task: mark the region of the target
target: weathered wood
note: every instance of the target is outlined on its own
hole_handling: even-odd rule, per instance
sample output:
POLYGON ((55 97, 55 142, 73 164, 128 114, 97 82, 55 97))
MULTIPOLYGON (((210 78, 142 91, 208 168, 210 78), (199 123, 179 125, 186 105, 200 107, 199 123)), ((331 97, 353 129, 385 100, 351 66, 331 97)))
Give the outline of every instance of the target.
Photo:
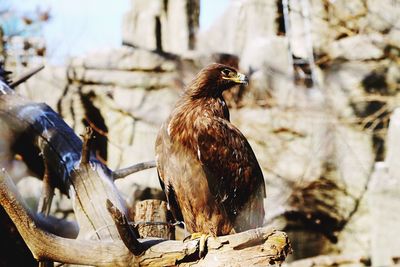
POLYGON ((167 205, 165 201, 150 199, 152 200, 144 200, 136 203, 135 210, 134 222, 141 238, 150 237, 157 237, 170 240, 174 238, 174 233, 175 227, 168 222, 168 214, 167 205))
POLYGON ((260 228, 251 230, 233 235, 214 238, 209 238, 207 244, 207 255, 202 259, 198 259, 199 240, 191 240, 186 242, 160 239, 146 239, 141 241, 146 250, 139 256, 133 256, 121 240, 77 240, 63 238, 49 233, 40 228, 25 205, 10 177, 3 170, 0 174, 0 202, 12 220, 36 259, 41 260, 49 260, 66 263, 103 266, 158 266, 180 265, 205 266, 225 266, 233 264, 240 266, 265 266, 269 264, 281 263, 290 251, 290 245, 285 233, 266 228, 260 228))
POLYGON ((81 137, 83 137, 83 143, 82 148, 81 159, 80 164, 88 164, 89 162, 91 151, 90 147, 91 143, 91 139, 93 132, 92 128, 88 127, 87 126, 85 134, 81 137))
POLYGON ((120 195, 108 172, 104 165, 90 161, 88 164, 83 164, 71 173, 71 181, 73 181, 73 186, 71 186, 70 193, 73 203, 74 213, 80 227, 78 239, 120 240, 118 231, 111 216, 106 207, 106 203, 107 199, 111 200, 113 204, 117 206, 126 216, 127 208, 124 200, 120 195))
POLYGON ((154 160, 146 162, 144 162, 133 165, 123 169, 115 170, 112 175, 115 181, 117 179, 123 178, 129 175, 137 172, 143 170, 156 167, 156 164, 154 160))
POLYGON ((78 239, 99 239, 104 238, 119 239, 119 235, 112 219, 105 206, 106 199, 110 199, 121 211, 126 212, 125 203, 112 181, 111 172, 105 165, 98 160, 94 154, 85 150, 84 162, 81 161, 82 149, 86 147, 75 133, 61 118, 58 114, 45 104, 32 103, 14 93, 6 84, 2 84, 3 93, 0 97, 0 119, 9 126, 14 135, 14 139, 9 141, 13 149, 12 152, 22 155, 28 165, 38 177, 42 178, 45 172, 50 177, 52 186, 57 187, 72 199, 75 214, 80 228, 78 239))
POLYGON ((139 255, 143 252, 144 248, 143 244, 138 241, 136 236, 132 228, 129 224, 129 222, 127 218, 111 201, 107 199, 107 203, 106 203, 108 211, 109 211, 115 223, 118 230, 120 236, 126 247, 135 255, 139 255))
POLYGON ((326 267, 347 266, 366 266, 365 264, 369 261, 361 256, 355 255, 338 255, 325 255, 313 257, 295 261, 291 263, 287 264, 283 264, 283 267, 315 267, 322 266, 326 267))
POLYGON ((89 265, 108 266, 124 266, 129 252, 122 242, 105 242, 86 240, 78 240, 63 238, 49 233, 43 230, 27 207, 10 177, 3 171, 0 172, 0 200, 1 204, 16 226, 19 232, 34 256, 38 260, 51 260, 66 263, 85 264, 89 265))

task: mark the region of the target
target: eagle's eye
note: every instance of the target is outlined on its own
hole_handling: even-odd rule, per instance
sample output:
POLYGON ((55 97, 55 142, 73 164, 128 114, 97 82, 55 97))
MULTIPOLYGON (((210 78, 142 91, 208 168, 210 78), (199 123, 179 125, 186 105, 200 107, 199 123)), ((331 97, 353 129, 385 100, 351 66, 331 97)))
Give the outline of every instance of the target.
POLYGON ((220 72, 226 77, 233 77, 235 75, 234 71, 233 71, 229 69, 224 69, 220 72))

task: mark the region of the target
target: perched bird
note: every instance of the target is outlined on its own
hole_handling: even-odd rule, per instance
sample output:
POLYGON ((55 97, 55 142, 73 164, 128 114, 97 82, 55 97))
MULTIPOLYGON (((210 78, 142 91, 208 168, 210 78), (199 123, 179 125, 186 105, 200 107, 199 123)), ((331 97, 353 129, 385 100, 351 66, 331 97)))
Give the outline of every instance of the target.
POLYGON ((211 64, 200 71, 188 86, 169 117, 161 127, 156 142, 156 158, 157 168, 161 185, 166 195, 169 206, 176 220, 185 222, 186 227, 189 232, 215 236, 230 234, 261 226, 263 222, 264 212, 265 185, 262 172, 253 151, 245 137, 229 120, 229 111, 222 96, 222 92, 239 84, 248 84, 248 78, 231 67, 220 64, 211 64))

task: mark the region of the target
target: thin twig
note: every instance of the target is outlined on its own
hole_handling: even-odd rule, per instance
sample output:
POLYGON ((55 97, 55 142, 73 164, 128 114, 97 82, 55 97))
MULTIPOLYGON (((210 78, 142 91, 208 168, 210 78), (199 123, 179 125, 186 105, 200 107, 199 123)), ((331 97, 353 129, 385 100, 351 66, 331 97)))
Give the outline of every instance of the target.
POLYGON ((14 81, 9 84, 10 88, 14 88, 23 83, 43 69, 44 69, 45 66, 44 65, 40 65, 40 66, 25 73, 21 76, 19 77, 14 81))
POLYGON ((149 161, 136 164, 123 169, 115 170, 112 174, 112 178, 113 176, 114 180, 118 179, 123 178, 131 174, 147 169, 156 167, 156 164, 154 160, 150 161, 149 161))

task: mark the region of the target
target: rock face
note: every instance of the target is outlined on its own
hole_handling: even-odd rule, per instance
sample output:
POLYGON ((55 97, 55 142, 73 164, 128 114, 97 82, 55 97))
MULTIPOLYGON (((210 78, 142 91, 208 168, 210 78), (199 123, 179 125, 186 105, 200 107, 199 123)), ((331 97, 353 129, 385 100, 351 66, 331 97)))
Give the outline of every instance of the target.
POLYGON ((157 51, 161 51, 179 54, 195 48, 196 35, 199 24, 199 18, 200 4, 199 0, 154 0, 150 1, 144 0, 134 0, 132 3, 132 9, 126 14, 123 25, 123 42, 141 48, 157 51))
POLYGON ((360 202, 366 190, 374 160, 371 135, 342 124, 320 105, 320 108, 288 110, 284 113, 281 108, 263 109, 243 109, 232 112, 232 120, 243 132, 248 138, 264 171, 267 184, 267 193, 266 212, 267 222, 286 228, 296 249, 293 254, 293 258, 303 258, 338 251, 339 246, 343 252, 362 253, 369 243, 368 234, 368 227, 363 219, 356 216, 365 216, 365 204, 360 202), (362 238, 356 243, 347 243, 354 235, 366 237, 366 240, 362 238), (285 222, 281 222, 283 215, 285 222))
MULTIPOLYGON (((123 168, 138 162, 154 160, 154 142, 159 127, 169 114, 182 90, 181 78, 188 74, 181 74, 180 61, 176 58, 155 53, 142 49, 127 47, 122 47, 117 49, 89 54, 83 57, 72 59, 68 67, 48 67, 24 84, 17 88, 17 92, 37 102, 45 102, 62 115, 65 120, 74 130, 77 134, 84 133, 85 127, 89 126, 93 127, 96 137, 94 142, 99 158, 105 160, 111 169, 123 168)), ((121 189, 127 196, 131 196, 135 183, 139 183, 141 190, 146 187, 159 188, 159 183, 155 169, 141 172, 129 179, 118 181, 121 189)), ((24 166, 20 167, 16 162, 11 161, 7 164, 14 164, 16 172, 13 176, 19 179, 24 176, 24 166)))
MULTIPOLYGON (((95 141, 99 156, 106 161, 111 169, 126 167, 132 164, 154 159, 154 142, 160 124, 165 120, 174 104, 181 90, 179 80, 180 74, 178 61, 146 50, 126 47, 122 47, 102 54, 95 53, 72 61, 68 71, 68 78, 71 82, 66 88, 58 106, 60 112, 68 123, 73 126, 76 132, 83 132, 85 126, 93 126, 96 137, 95 141)), ((129 185, 137 182, 144 186, 158 187, 159 184, 155 169, 139 173, 132 178, 118 181, 122 189, 127 196, 131 194, 129 185)))
POLYGON ((223 16, 216 20, 210 29, 199 34, 198 49, 207 52, 220 52, 236 54, 240 56, 246 47, 259 37, 270 37, 276 35, 276 27, 275 21, 278 15, 277 10, 278 5, 272 1, 254 0, 232 0, 230 3, 223 16))
POLYGON ((397 249, 400 245, 399 240, 392 237, 399 234, 400 230, 397 224, 400 212, 400 199, 399 195, 400 183, 400 170, 398 162, 399 154, 396 148, 399 144, 400 122, 400 110, 397 108, 391 117, 388 133, 387 146, 388 147, 385 161, 376 163, 375 170, 371 180, 371 192, 368 197, 369 205, 371 211, 372 225, 371 252, 372 250, 372 264, 378 266, 388 266, 393 265, 398 257, 398 253, 397 249))
POLYGON ((287 229, 294 245, 294 259, 329 253, 354 253, 370 257, 370 244, 373 234, 369 227, 371 215, 366 197, 370 192, 369 184, 375 160, 382 160, 385 152, 384 145, 388 119, 392 107, 398 105, 399 73, 399 45, 395 36, 400 20, 400 6, 390 1, 359 0, 355 1, 286 1, 272 1, 231 1, 226 13, 215 22, 214 26, 199 36, 199 50, 236 53, 240 60, 240 68, 250 75, 250 88, 243 93, 243 104, 248 107, 232 112, 233 120, 250 140, 262 165, 267 180, 267 220, 287 229), (265 109, 256 110, 248 108, 254 105, 265 109), (258 12, 270 15, 258 16, 258 12), (253 23, 261 25, 255 28, 253 23))
POLYGON ((85 57, 77 58, 73 58, 71 65, 75 67, 81 67, 87 69, 115 70, 126 71, 149 71, 170 72, 176 70, 177 66, 176 61, 162 56, 158 54, 142 49, 134 49, 126 47, 121 47, 121 48, 98 52, 93 53, 85 57))

